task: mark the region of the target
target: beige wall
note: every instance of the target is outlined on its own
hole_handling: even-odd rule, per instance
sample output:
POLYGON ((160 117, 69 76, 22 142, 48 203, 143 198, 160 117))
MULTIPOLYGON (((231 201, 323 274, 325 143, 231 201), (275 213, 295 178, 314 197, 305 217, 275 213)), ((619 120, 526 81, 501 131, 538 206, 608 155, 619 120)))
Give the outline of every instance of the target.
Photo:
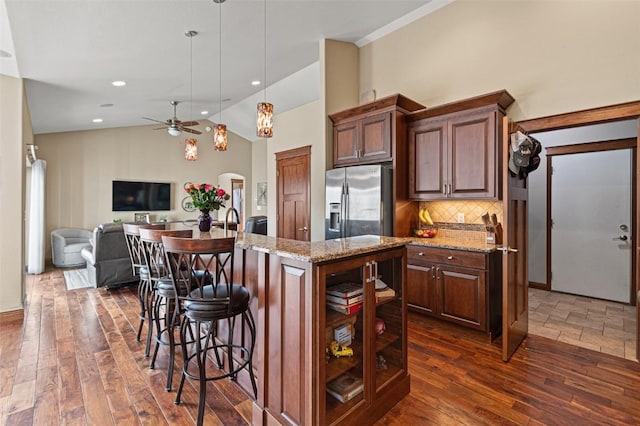
POLYGON ((0 278, 0 312, 19 310, 23 308, 24 292, 24 193, 25 171, 25 144, 31 141, 31 125, 30 120, 24 120, 24 116, 28 114, 27 106, 22 79, 0 75, 0 278))
MULTIPOLYGON (((38 156, 47 161, 46 207, 47 235, 53 229, 63 227, 76 227, 92 229, 99 224, 118 218, 127 221, 133 220, 133 212, 112 212, 112 180, 134 180, 171 182, 173 186, 173 210, 166 212, 151 212, 152 216, 165 215, 171 220, 196 219, 198 212, 184 212, 181 207, 181 200, 188 195, 182 189, 185 182, 206 182, 218 184, 218 175, 225 173, 236 173, 245 177, 246 188, 252 188, 251 173, 251 142, 229 132, 228 150, 224 152, 213 151, 210 132, 198 137, 198 160, 191 162, 184 159, 184 136, 172 137, 161 131, 152 130, 153 126, 134 127, 37 135, 35 140, 39 147, 38 156)), ((50 258, 49 247, 47 253, 50 258)))
POLYGON ((510 117, 516 120, 531 118, 636 100, 640 99, 640 3, 636 1, 463 1, 459 0, 360 49, 360 90, 375 89, 379 97, 399 92, 429 107, 502 89, 508 90, 517 100, 509 111, 510 117))
POLYGON ((276 168, 275 153, 300 147, 311 146, 311 160, 310 164, 311 186, 310 202, 311 224, 311 237, 312 241, 324 239, 324 229, 322 225, 323 221, 325 156, 324 118, 319 101, 315 101, 279 115, 274 123, 274 136, 267 141, 267 164, 268 198, 267 215, 270 219, 268 223, 268 235, 275 236, 277 228, 276 219, 276 168))

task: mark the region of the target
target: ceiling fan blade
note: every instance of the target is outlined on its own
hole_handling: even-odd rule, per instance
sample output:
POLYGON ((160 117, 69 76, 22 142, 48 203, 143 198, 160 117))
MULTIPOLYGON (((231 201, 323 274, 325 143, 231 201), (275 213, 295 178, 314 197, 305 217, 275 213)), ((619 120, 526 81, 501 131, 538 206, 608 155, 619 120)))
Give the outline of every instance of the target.
POLYGON ((160 123, 166 124, 166 122, 164 121, 162 121, 150 118, 145 117, 141 117, 144 119, 160 123))
POLYGON ((203 133, 201 132, 196 130, 183 127, 181 127, 181 129, 182 131, 190 133, 199 135, 203 133))
POLYGON ((188 121, 186 122, 181 122, 180 124, 183 126, 195 126, 200 124, 196 121, 188 121))

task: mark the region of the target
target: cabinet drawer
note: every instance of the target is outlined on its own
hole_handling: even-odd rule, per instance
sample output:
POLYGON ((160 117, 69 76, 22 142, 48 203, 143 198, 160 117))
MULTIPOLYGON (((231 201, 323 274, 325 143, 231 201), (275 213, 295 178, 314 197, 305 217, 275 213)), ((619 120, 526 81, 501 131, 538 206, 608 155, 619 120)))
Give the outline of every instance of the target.
POLYGON ((431 262, 446 265, 451 265, 460 266, 477 269, 487 269, 487 256, 483 253, 462 251, 409 245, 407 248, 407 255, 409 263, 431 262))

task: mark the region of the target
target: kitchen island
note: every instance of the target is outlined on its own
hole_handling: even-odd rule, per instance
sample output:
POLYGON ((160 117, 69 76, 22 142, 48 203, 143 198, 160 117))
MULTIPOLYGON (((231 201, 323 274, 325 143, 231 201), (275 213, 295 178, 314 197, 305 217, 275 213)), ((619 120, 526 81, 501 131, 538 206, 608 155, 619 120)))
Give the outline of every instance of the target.
MULTIPOLYGON (((238 232, 234 275, 236 282, 242 282, 252 294, 251 308, 257 324, 257 338, 253 365, 258 384, 257 398, 253 404, 252 421, 254 425, 275 424, 312 424, 317 425, 347 423, 372 424, 409 392, 410 380, 407 369, 406 300, 403 296, 406 289, 406 238, 364 236, 310 243, 238 232), (326 291, 346 284, 355 286, 359 301, 344 313, 328 308, 326 291), (338 329, 349 338, 343 345, 352 349, 331 353, 329 349, 336 338, 338 329), (385 297, 378 297, 375 289, 386 285, 385 297), (347 384, 348 389, 336 390, 337 384, 347 384)), ((238 383, 249 390, 247 377, 239 376, 238 383)))

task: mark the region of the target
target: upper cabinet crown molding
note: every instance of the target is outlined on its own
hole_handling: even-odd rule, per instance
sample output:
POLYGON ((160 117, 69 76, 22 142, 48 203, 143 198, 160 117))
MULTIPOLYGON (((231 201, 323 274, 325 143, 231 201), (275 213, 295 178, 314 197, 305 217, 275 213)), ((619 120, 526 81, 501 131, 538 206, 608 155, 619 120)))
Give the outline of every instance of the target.
POLYGON ((407 122, 412 122, 427 118, 437 117, 450 114, 488 106, 493 106, 497 105, 503 113, 507 110, 515 100, 506 90, 501 90, 494 92, 474 97, 459 101, 453 102, 430 108, 425 109, 408 114, 406 117, 407 122))
POLYGON ((343 121, 347 119, 352 119, 361 115, 365 115, 371 112, 385 110, 391 108, 402 110, 403 113, 409 113, 425 109, 425 106, 400 94, 394 94, 369 103, 364 104, 329 115, 329 118, 335 123, 343 121))

